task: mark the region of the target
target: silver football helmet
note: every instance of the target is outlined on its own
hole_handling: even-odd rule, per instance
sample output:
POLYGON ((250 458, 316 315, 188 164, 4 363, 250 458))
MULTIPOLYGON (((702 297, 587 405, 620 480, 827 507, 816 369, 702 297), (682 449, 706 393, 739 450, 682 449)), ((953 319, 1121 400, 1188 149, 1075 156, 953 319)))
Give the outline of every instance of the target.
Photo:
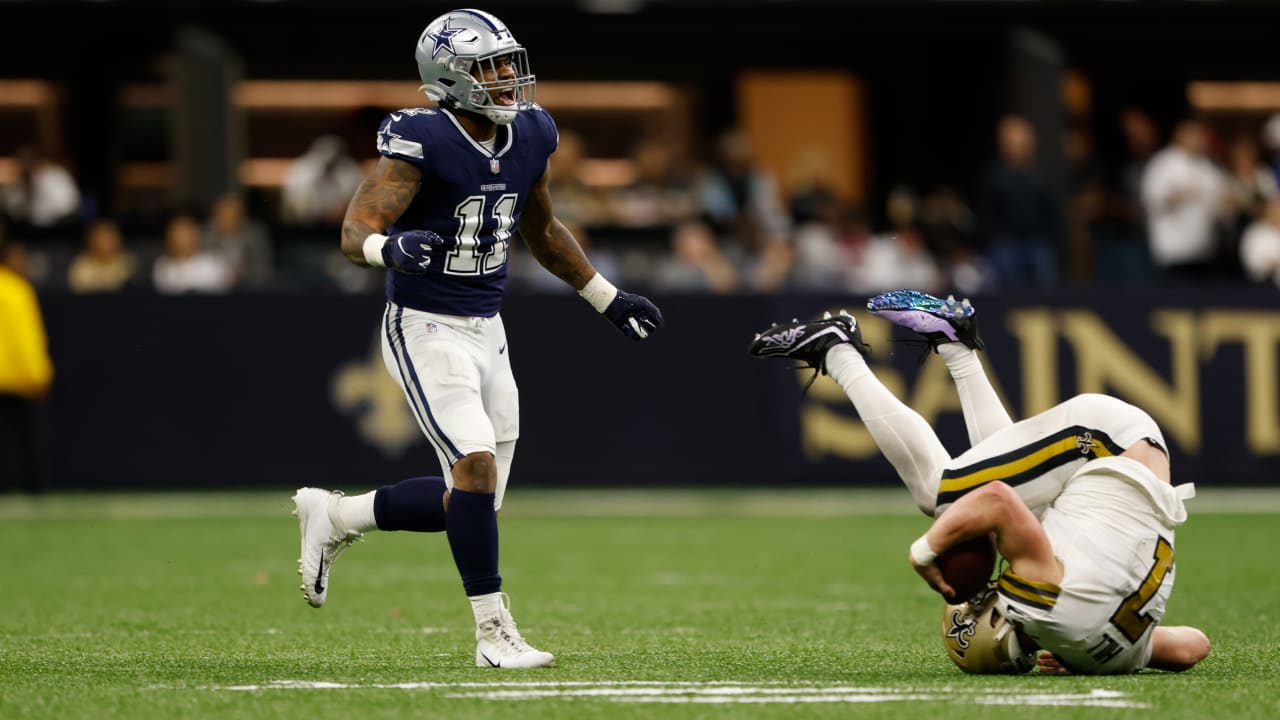
POLYGON ((1024 648, 1016 628, 999 609, 994 585, 968 602, 956 605, 945 604, 942 618, 942 639, 948 655, 962 671, 973 674, 1022 674, 1036 666, 1036 650, 1024 648))
POLYGON ((534 105, 535 76, 531 73, 526 51, 516 40, 503 22, 487 12, 471 9, 458 9, 445 14, 432 21, 422 33, 417 44, 415 55, 423 84, 421 88, 430 98, 446 107, 477 113, 499 124, 510 124, 519 113, 534 105), (509 62, 510 74, 500 78, 501 57, 509 62), (486 75, 495 79, 485 82, 486 75))

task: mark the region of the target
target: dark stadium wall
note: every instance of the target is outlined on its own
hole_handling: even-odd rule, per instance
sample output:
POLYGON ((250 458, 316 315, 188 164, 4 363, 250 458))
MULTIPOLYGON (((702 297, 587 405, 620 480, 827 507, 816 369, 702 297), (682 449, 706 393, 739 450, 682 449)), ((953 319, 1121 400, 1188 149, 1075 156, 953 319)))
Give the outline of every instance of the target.
MULTIPOLYGON (((502 16, 530 49, 538 77, 550 80, 668 80, 695 89, 701 100, 698 133, 706 140, 734 122, 733 76, 742 69, 847 69, 866 82, 874 142, 870 143, 872 197, 881 198, 894 184, 970 186, 975 173, 991 155, 994 119, 1011 107, 1001 87, 1012 73, 1003 49, 1012 33, 1032 30, 1058 46, 1067 66, 1083 71, 1094 83, 1098 142, 1109 150, 1117 111, 1128 104, 1148 109, 1165 128, 1185 109, 1185 84, 1191 80, 1280 80, 1265 53, 1280 17, 1280 5, 1269 3, 1155 3, 859 2, 823 1, 732 3, 732 22, 725 21, 728 4, 714 0, 661 0, 637 3, 635 13, 599 14, 572 0, 502 0, 484 5, 502 16), (1151 48, 1178 48, 1177 54, 1151 52, 1151 48)), ((414 79, 410 48, 424 23, 441 8, 401 0, 256 2, 225 0, 186 3, 128 0, 105 2, 6 2, 0 18, 0 46, 6 48, 0 78, 45 78, 65 88, 67 113, 61 125, 82 185, 108 209, 116 192, 116 93, 127 84, 163 78, 182 34, 195 27, 220 39, 241 60, 246 79, 414 79)))
MULTIPOLYGON (((436 462, 381 361, 377 332, 383 302, 377 296, 289 295, 160 298, 148 295, 44 298, 44 308, 57 375, 50 403, 51 489, 96 488, 292 487, 302 483, 358 489, 435 471, 436 462)), ((650 343, 631 344, 571 295, 512 295, 503 312, 521 396, 522 430, 512 482, 531 485, 622 486, 891 484, 897 482, 839 388, 824 377, 803 393, 809 373, 750 358, 745 350, 753 334, 772 322, 859 304, 850 296, 656 297, 670 322, 650 343)), ((1080 392, 1109 392, 1145 408, 1160 423, 1171 447, 1176 478, 1211 485, 1275 483, 1280 450, 1280 301, 1272 290, 1158 291, 978 297, 987 362, 1012 413, 1020 418, 1080 392)), ((942 363, 917 344, 891 341, 890 326, 872 317, 863 324, 878 374, 934 425, 953 454, 967 446, 955 391, 942 363)))

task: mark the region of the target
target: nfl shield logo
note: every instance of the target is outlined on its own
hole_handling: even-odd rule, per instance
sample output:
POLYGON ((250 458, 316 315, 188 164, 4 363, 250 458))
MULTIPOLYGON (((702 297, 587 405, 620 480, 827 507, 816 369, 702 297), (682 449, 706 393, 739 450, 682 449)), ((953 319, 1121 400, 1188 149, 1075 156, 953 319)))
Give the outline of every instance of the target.
POLYGON ((500 166, 498 158, 490 158, 490 165, 491 173, 495 175, 500 174, 500 166))

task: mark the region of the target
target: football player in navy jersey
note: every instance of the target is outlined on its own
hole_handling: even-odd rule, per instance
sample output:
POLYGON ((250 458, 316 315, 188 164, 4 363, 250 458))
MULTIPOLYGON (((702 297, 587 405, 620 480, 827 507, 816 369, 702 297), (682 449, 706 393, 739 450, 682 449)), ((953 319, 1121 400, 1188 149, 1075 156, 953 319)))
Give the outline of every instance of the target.
POLYGON ((533 102, 535 82, 525 50, 497 17, 482 11, 461 8, 438 17, 421 33, 415 53, 424 91, 437 106, 399 110, 386 116, 377 132, 378 165, 356 191, 343 222, 341 248, 354 264, 386 269, 387 306, 382 322, 383 353, 388 369, 404 391, 424 434, 438 455, 445 477, 414 478, 355 497, 316 488, 300 488, 294 498, 301 534, 302 594, 313 607, 325 603, 332 562, 364 532, 371 530, 445 531, 476 621, 477 666, 517 668, 553 666, 555 656, 529 646, 516 627, 499 576, 497 519, 518 436, 518 402, 500 310, 507 270, 508 244, 515 230, 541 264, 569 285, 629 339, 642 340, 663 323, 661 312, 646 298, 619 290, 594 270, 573 236, 555 216, 548 190, 547 160, 558 144, 557 129, 550 115, 533 102))

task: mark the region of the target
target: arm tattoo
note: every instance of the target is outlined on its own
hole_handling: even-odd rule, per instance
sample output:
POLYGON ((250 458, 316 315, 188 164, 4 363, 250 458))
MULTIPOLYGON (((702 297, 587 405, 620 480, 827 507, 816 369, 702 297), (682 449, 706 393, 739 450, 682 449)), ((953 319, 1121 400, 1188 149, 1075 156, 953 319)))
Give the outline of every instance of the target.
POLYGON ((571 232, 554 215, 545 174, 532 190, 523 212, 520 227, 520 233, 531 253, 543 267, 574 288, 581 290, 596 272, 571 232))
POLYGON ((341 248, 347 257, 358 264, 365 264, 362 248, 365 239, 372 233, 382 233, 401 216, 411 203, 419 187, 422 172, 407 162, 382 157, 375 169, 360 185, 350 203, 343 223, 341 248))

